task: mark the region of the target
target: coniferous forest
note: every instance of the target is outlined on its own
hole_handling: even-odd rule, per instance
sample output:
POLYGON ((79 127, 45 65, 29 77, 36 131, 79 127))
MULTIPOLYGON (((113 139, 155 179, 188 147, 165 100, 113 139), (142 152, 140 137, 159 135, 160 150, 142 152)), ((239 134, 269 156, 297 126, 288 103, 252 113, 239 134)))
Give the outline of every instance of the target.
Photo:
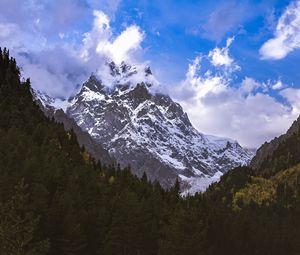
POLYGON ((212 185, 205 193, 183 198, 179 195, 180 187, 178 182, 168 191, 164 190, 158 182, 150 183, 145 175, 140 179, 132 175, 129 168, 122 169, 117 165, 105 165, 95 161, 84 148, 79 146, 74 131, 65 132, 63 125, 45 117, 31 96, 30 79, 21 81, 20 71, 14 58, 10 58, 8 49, 1 49, 0 54, 0 255, 111 255, 118 254, 129 255, 182 254, 186 255, 209 254, 253 255, 258 254, 300 254, 300 161, 298 157, 300 130, 294 137, 280 146, 273 155, 268 158, 264 167, 276 169, 268 176, 260 175, 246 167, 236 168, 224 175, 219 183, 212 185))

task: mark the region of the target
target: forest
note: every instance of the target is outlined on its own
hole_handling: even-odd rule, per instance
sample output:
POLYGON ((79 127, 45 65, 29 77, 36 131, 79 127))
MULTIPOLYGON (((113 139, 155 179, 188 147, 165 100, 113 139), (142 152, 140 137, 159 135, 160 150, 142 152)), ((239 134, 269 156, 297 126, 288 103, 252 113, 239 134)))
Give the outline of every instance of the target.
POLYGON ((279 254, 300 254, 300 160, 299 156, 300 144, 300 131, 279 147, 262 166, 273 170, 267 175, 260 175, 246 167, 239 167, 226 173, 219 182, 211 185, 205 193, 187 197, 180 197, 180 184, 178 180, 170 190, 164 190, 158 182, 150 183, 145 173, 141 179, 131 174, 129 166, 122 170, 119 165, 105 165, 91 157, 84 147, 80 147, 73 131, 65 131, 64 126, 45 116, 32 98, 30 80, 21 79, 20 70, 14 58, 10 57, 9 51, 5 48, 0 50, 0 254, 7 255, 130 255, 167 255, 228 254, 232 255, 279 254))

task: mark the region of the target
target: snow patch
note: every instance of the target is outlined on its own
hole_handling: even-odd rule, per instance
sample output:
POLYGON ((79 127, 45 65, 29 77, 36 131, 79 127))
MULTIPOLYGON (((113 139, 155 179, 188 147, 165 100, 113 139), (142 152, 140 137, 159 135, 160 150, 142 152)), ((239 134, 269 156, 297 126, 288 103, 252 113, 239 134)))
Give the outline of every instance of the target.
POLYGON ((187 177, 183 175, 179 175, 180 178, 182 182, 187 184, 189 187, 182 192, 181 194, 184 198, 184 196, 193 195, 198 192, 199 193, 203 192, 213 183, 218 182, 223 174, 222 172, 218 171, 212 176, 205 175, 201 177, 187 177))

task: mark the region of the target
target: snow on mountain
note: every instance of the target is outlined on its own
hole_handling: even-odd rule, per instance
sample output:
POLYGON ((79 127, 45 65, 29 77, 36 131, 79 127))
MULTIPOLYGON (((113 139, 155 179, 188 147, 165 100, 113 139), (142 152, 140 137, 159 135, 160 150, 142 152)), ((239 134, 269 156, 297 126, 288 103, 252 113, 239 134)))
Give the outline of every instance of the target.
POLYGON ((218 182, 223 174, 222 172, 218 171, 212 176, 207 175, 202 177, 197 177, 199 176, 193 177, 188 177, 181 175, 179 175, 179 176, 183 182, 188 184, 188 187, 183 189, 182 193, 180 194, 183 196, 192 195, 198 192, 204 192, 208 186, 215 182, 218 182))
POLYGON ((124 63, 118 66, 111 61, 103 72, 99 71, 87 80, 72 101, 54 100, 46 96, 39 96, 45 103, 57 108, 62 108, 83 130, 88 132, 94 140, 102 144, 117 160, 122 166, 130 165, 133 173, 141 176, 145 171, 151 180, 157 179, 166 187, 170 187, 179 176, 184 188, 184 194, 205 190, 210 183, 217 180, 221 174, 236 166, 248 164, 254 154, 240 146, 237 142, 230 139, 201 134, 191 124, 187 115, 179 104, 174 102, 168 95, 162 93, 159 83, 155 80, 149 67, 134 67, 124 63))
POLYGON ((50 106, 54 108, 55 109, 62 109, 64 112, 69 107, 71 103, 69 100, 58 98, 54 98, 38 90, 33 90, 32 92, 35 97, 40 100, 40 101, 43 105, 44 106, 50 106))
POLYGON ((134 86, 139 83, 143 82, 149 85, 150 91, 154 93, 161 88, 159 83, 152 74, 152 72, 149 66, 141 65, 132 66, 124 62, 123 62, 118 66, 112 61, 108 61, 105 65, 101 66, 101 69, 97 71, 94 75, 98 80, 102 82, 103 85, 107 88, 113 89, 116 86, 121 85, 134 86))

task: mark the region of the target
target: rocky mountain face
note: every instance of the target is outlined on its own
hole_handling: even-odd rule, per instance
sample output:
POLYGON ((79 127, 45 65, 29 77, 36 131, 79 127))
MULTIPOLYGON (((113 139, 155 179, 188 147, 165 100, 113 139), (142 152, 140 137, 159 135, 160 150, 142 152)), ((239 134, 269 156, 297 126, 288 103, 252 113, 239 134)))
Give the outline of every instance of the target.
POLYGON ((66 113, 61 109, 63 106, 56 108, 50 105, 52 103, 61 101, 59 100, 55 100, 50 97, 40 93, 39 91, 31 91, 36 99, 38 104, 47 117, 54 118, 56 122, 63 124, 66 131, 73 130, 77 137, 78 142, 80 146, 84 146, 94 159, 99 160, 102 164, 111 165, 116 163, 116 161, 103 147, 100 143, 95 142, 89 134, 81 129, 76 123, 73 119, 66 115, 66 113))
POLYGON ((78 94, 69 102, 48 101, 44 103, 59 108, 64 108, 66 115, 75 121, 80 128, 91 136, 95 142, 102 145, 123 167, 129 165, 134 173, 140 177, 145 171, 151 180, 157 179, 164 187, 170 187, 179 176, 186 192, 202 191, 213 181, 218 179, 223 173, 239 165, 245 165, 249 163, 253 155, 250 151, 244 149, 236 141, 202 134, 193 127, 187 115, 179 104, 174 102, 168 95, 161 93, 149 67, 143 68, 133 67, 124 63, 118 66, 112 62, 108 64, 109 70, 109 79, 104 80, 103 76, 92 75, 83 85, 78 94))

